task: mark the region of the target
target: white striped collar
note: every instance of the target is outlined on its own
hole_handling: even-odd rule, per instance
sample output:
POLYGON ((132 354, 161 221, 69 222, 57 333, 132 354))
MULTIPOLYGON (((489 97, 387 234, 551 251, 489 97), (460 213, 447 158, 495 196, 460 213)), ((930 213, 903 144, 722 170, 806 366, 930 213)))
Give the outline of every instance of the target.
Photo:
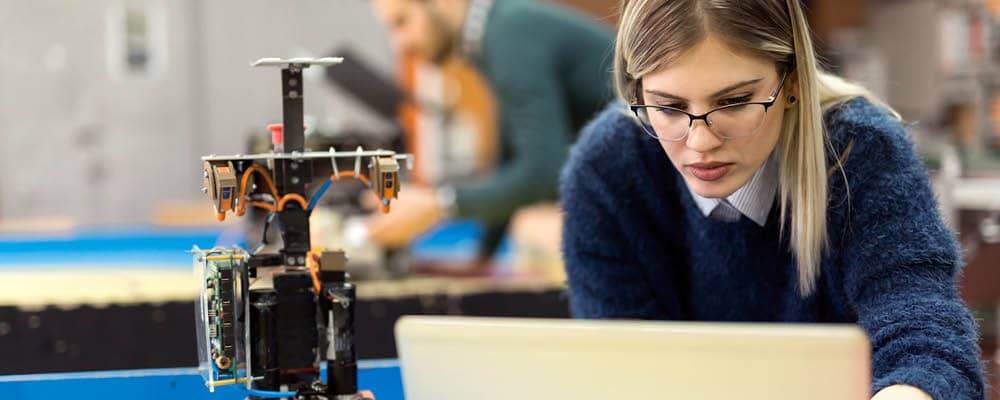
MULTIPOLYGON (((742 214, 746 216, 760 226, 764 226, 766 222, 776 196, 779 181, 777 151, 774 151, 771 155, 746 184, 725 199, 742 214)), ((720 204, 720 200, 716 198, 706 198, 697 194, 688 187, 690 193, 704 216, 708 217, 720 204)))
POLYGON ((461 51, 465 56, 473 61, 478 62, 481 55, 484 35, 489 16, 493 5, 493 0, 473 0, 469 2, 461 35, 461 51))

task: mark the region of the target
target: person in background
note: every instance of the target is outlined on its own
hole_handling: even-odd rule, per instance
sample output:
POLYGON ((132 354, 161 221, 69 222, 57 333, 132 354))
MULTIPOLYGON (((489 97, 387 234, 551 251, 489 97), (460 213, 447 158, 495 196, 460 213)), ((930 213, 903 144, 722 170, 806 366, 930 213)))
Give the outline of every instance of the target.
POLYGON ((486 244, 479 257, 488 259, 501 237, 512 214, 520 207, 544 201, 555 201, 558 189, 558 176, 576 132, 614 97, 608 74, 611 68, 612 33, 590 18, 554 5, 528 0, 374 0, 376 14, 389 27, 394 42, 405 52, 438 65, 456 52, 481 71, 493 90, 499 110, 500 128, 500 164, 484 179, 453 187, 432 188, 409 185, 394 205, 392 213, 375 217, 369 227, 371 240, 389 247, 403 246, 445 218, 470 218, 480 221, 486 228, 486 244))
POLYGON ((820 69, 799 0, 624 0, 616 47, 614 77, 620 99, 585 129, 567 164, 561 186, 564 215, 564 257, 569 279, 571 306, 575 317, 723 321, 856 323, 870 335, 874 400, 983 399, 985 391, 976 324, 959 296, 955 281, 963 260, 953 232, 942 223, 928 176, 898 115, 864 89, 820 69))

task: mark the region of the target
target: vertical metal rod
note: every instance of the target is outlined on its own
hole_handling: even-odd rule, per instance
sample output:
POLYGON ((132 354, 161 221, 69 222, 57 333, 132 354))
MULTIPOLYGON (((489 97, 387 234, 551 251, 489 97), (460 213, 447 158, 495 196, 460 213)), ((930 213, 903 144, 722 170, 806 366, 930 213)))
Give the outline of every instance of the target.
POLYGON ((296 151, 301 152, 304 150, 304 119, 303 115, 304 109, 303 104, 304 86, 302 80, 302 68, 291 65, 287 68, 282 69, 283 126, 284 148, 286 152, 292 152, 296 151))

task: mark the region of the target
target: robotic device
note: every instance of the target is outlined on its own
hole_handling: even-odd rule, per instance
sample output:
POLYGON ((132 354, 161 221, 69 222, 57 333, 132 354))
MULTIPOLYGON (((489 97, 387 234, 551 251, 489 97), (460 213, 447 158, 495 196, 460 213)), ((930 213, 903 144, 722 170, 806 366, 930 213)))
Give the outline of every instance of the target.
POLYGON ((205 188, 221 222, 228 212, 243 215, 249 205, 269 212, 264 230, 275 220, 282 239, 282 247, 276 254, 260 254, 263 245, 252 251, 236 248, 194 249, 195 268, 201 289, 197 306, 200 368, 210 392, 219 386, 245 384, 250 398, 354 399, 358 393, 356 359, 353 343, 353 325, 355 290, 345 271, 346 256, 342 251, 316 252, 310 247, 309 216, 318 199, 334 181, 346 178, 358 179, 369 185, 381 201, 382 212, 388 212, 390 203, 399 193, 399 159, 412 164, 411 156, 383 150, 367 151, 361 148, 348 152, 308 152, 304 148, 302 69, 315 65, 328 66, 341 62, 340 58, 300 59, 282 59, 264 58, 252 65, 280 67, 282 80, 283 124, 270 126, 275 152, 263 154, 203 157, 205 188), (305 198, 308 181, 312 178, 312 162, 331 161, 334 172, 308 203, 305 198), (337 158, 354 159, 354 171, 339 171, 337 158), (362 159, 367 159, 367 177, 362 170, 362 159), (323 364, 325 368, 325 384, 321 378, 323 364))

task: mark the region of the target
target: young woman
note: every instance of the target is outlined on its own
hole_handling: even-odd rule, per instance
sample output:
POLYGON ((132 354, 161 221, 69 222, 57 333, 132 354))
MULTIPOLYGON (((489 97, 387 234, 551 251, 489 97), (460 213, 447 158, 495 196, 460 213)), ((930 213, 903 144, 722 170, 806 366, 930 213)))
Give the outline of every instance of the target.
POLYGON ((563 174, 564 247, 573 311, 577 317, 728 321, 824 322, 858 323, 871 337, 874 399, 979 399, 985 396, 975 324, 959 298, 954 279, 962 263, 954 235, 941 221, 925 170, 896 114, 863 89, 819 69, 799 0, 624 0, 618 34, 614 75, 619 96, 626 104, 614 104, 586 128, 563 174))

